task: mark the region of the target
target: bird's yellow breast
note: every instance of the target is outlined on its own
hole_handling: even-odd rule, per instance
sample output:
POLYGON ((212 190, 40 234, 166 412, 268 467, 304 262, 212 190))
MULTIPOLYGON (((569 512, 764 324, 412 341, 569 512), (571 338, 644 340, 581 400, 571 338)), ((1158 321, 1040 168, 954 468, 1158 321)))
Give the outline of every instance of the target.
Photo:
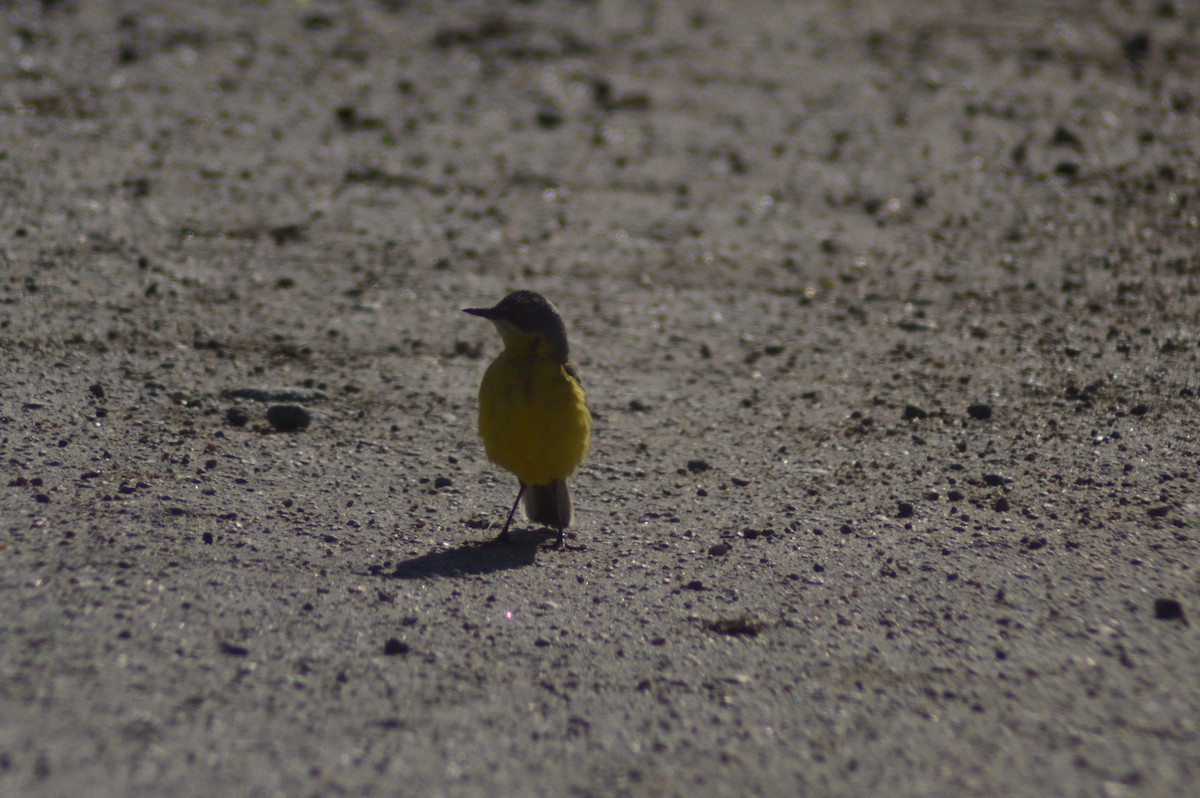
POLYGON ((489 459, 513 473, 526 484, 542 485, 570 476, 586 456, 590 438, 590 416, 582 387, 565 366, 547 358, 528 354, 515 355, 505 350, 490 365, 481 382, 479 427, 489 459))

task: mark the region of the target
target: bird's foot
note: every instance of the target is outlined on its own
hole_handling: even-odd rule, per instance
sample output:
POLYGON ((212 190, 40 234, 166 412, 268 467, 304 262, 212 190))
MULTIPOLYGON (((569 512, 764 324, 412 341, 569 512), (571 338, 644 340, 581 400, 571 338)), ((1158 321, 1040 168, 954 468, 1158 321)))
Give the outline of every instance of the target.
MULTIPOLYGON (((566 537, 564 531, 560 529, 554 548, 558 551, 563 552, 573 552, 586 551, 587 547, 583 545, 574 545, 566 543, 566 537)), ((571 537, 576 537, 573 533, 571 537)))
POLYGON ((513 540, 506 527, 494 538, 480 544, 481 546, 488 547, 493 547, 502 546, 510 544, 513 540))

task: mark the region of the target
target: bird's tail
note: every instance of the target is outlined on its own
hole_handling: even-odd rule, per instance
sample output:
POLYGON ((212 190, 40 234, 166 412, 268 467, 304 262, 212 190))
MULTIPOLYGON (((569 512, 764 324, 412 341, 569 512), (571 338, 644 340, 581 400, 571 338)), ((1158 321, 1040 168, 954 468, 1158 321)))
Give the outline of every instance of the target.
POLYGON ((530 521, 560 530, 570 526, 573 520, 573 509, 568 490, 566 480, 557 480, 545 485, 528 485, 523 494, 523 506, 526 516, 530 521))

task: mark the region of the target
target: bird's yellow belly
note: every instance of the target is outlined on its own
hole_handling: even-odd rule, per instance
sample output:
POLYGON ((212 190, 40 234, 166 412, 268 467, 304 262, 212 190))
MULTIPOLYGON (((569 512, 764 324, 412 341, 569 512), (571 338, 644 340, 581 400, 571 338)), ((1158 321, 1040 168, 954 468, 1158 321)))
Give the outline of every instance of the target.
POLYGON ((569 376, 563 366, 548 360, 533 358, 513 358, 502 354, 489 367, 484 376, 480 390, 480 432, 489 459, 513 473, 526 484, 542 485, 570 476, 585 457, 589 446, 590 416, 581 386, 569 376))

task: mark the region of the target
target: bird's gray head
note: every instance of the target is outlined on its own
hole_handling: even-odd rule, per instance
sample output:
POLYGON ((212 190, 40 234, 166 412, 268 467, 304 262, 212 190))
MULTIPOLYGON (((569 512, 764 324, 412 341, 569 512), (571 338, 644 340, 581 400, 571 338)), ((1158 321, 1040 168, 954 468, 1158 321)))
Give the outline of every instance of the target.
POLYGON ((495 323, 507 345, 513 342, 505 332, 507 327, 524 337, 539 336, 548 347, 555 360, 564 363, 568 360, 568 347, 565 326, 557 310, 551 302, 541 295, 533 291, 523 289, 511 292, 492 308, 466 308, 464 312, 491 320, 495 323))

